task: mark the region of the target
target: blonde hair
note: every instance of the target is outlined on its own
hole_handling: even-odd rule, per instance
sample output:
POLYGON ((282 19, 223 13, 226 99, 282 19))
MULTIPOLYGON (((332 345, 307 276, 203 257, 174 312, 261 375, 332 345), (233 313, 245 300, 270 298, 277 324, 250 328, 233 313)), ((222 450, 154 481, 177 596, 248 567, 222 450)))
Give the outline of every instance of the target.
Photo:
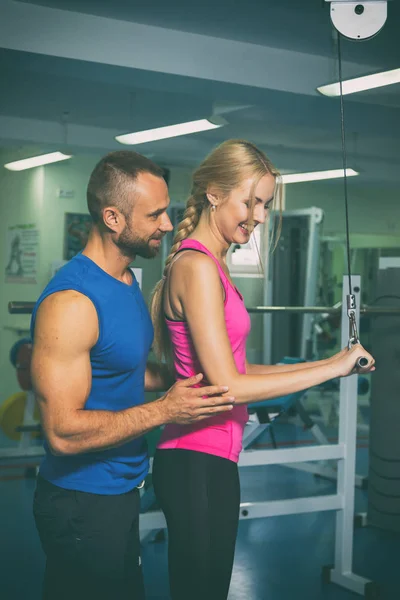
POLYGON ((211 187, 223 198, 227 198, 232 190, 240 186, 244 179, 251 177, 253 178, 249 210, 251 216, 256 202, 255 190, 261 178, 267 174, 273 175, 277 180, 277 184, 273 202, 273 207, 279 206, 281 211, 281 187, 279 179, 280 174, 261 150, 251 143, 243 140, 228 140, 217 147, 209 154, 194 173, 192 179, 192 188, 183 217, 178 226, 169 255, 166 260, 163 277, 154 288, 151 300, 150 310, 154 328, 154 340, 153 349, 159 360, 165 360, 168 364, 172 364, 172 348, 164 316, 163 301, 165 282, 171 262, 181 246, 181 242, 189 236, 195 229, 199 222, 202 212, 211 208, 206 194, 211 187))

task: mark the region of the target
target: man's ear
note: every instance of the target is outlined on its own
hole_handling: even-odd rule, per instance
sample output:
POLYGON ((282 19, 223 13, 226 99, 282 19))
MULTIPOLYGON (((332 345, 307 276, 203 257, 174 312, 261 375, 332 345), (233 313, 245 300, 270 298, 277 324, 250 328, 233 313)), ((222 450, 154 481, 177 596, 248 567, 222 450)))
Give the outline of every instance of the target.
POLYGON ((103 221, 107 228, 115 233, 119 233, 125 226, 125 218, 121 212, 115 206, 111 206, 103 209, 103 221))

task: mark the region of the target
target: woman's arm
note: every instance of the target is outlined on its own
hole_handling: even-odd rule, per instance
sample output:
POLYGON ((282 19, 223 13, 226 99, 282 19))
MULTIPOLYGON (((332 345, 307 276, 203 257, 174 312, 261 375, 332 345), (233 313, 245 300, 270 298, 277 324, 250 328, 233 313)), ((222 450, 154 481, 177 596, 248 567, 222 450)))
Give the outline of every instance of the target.
POLYGON ((246 359, 246 373, 249 375, 267 375, 275 373, 285 373, 295 371, 297 371, 308 368, 313 367, 326 365, 332 358, 322 360, 309 362, 304 362, 285 364, 264 365, 254 364, 248 363, 246 359))
POLYGON ((275 398, 309 388, 334 378, 350 374, 359 356, 367 356, 373 365, 373 358, 359 345, 345 353, 341 353, 331 360, 292 366, 293 369, 279 372, 239 374, 235 364, 225 324, 223 292, 219 275, 215 263, 207 256, 199 253, 187 251, 177 262, 171 275, 170 289, 172 298, 178 301, 189 327, 193 343, 203 371, 210 383, 224 381, 229 387, 229 394, 235 397, 236 404, 241 404, 275 398))

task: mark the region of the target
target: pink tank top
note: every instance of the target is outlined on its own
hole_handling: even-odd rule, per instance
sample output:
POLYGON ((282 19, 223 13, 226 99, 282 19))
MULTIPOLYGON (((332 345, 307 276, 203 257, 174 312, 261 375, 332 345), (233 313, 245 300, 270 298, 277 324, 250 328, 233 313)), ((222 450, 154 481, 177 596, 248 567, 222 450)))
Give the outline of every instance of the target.
MULTIPOLYGON (((237 462, 242 448, 242 441, 243 431, 248 418, 247 408, 243 405, 237 405, 229 412, 189 425, 167 424, 164 428, 158 445, 159 449, 186 449, 211 454, 237 462)), ((204 245, 193 239, 183 240, 179 251, 186 249, 193 249, 208 255, 216 263, 225 293, 224 307, 226 327, 237 371, 241 374, 246 374, 246 340, 250 330, 250 318, 246 310, 242 296, 229 280, 222 269, 218 261, 204 245)), ((187 322, 166 320, 173 348, 175 373, 178 380, 190 377, 200 372, 204 372, 200 364, 193 345, 187 322)), ((201 381, 201 386, 209 385, 205 378, 201 381)), ((225 385, 223 381, 217 384, 225 385)))

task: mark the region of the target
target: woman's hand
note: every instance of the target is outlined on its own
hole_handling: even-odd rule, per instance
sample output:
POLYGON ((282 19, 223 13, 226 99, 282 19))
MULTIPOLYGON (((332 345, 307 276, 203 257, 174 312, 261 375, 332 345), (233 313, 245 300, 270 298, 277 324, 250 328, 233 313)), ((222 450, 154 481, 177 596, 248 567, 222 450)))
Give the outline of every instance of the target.
POLYGON ((328 360, 330 364, 334 369, 338 377, 345 377, 354 373, 367 373, 375 370, 375 361, 371 354, 366 351, 361 344, 355 344, 351 349, 345 348, 328 360), (357 367, 357 361, 361 358, 365 358, 369 362, 363 367, 357 367))

